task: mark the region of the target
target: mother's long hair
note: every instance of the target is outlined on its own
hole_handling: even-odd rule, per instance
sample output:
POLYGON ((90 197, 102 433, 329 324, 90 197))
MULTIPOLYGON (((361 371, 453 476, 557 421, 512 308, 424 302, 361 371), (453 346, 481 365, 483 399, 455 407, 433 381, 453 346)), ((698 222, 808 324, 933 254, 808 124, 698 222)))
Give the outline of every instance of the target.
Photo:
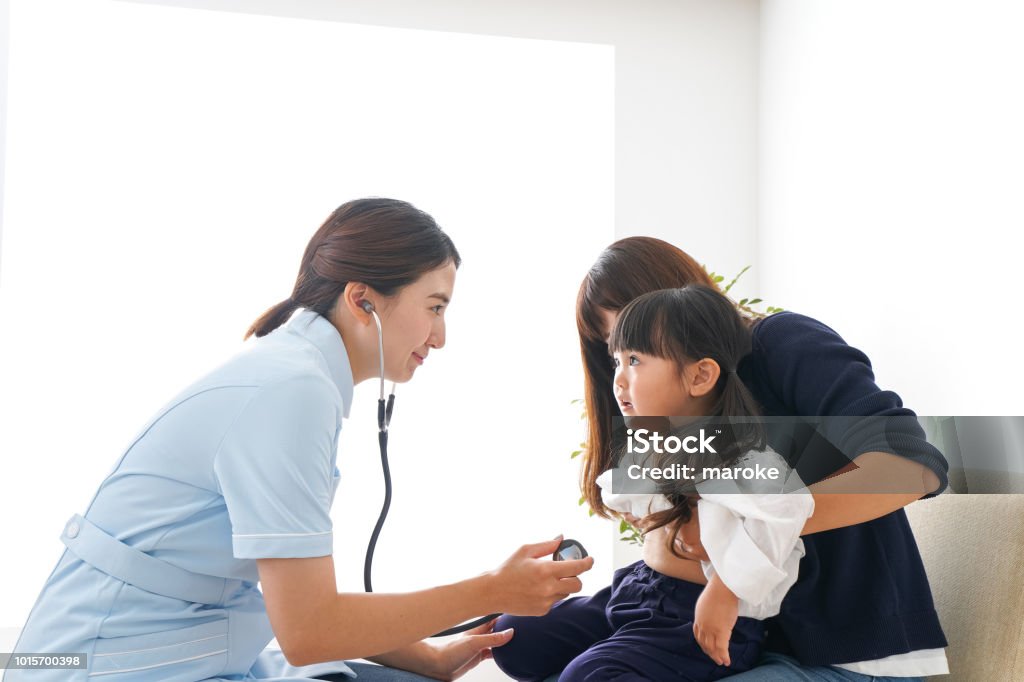
POLYGON ((582 281, 577 298, 576 315, 584 373, 584 394, 587 424, 587 437, 581 473, 581 490, 590 507, 599 515, 608 518, 611 514, 602 502, 600 488, 596 483, 597 477, 610 466, 612 457, 612 419, 623 416, 613 398, 612 371, 606 338, 611 330, 605 327, 604 311, 617 313, 634 299, 648 292, 697 284, 716 286, 710 276, 694 258, 670 243, 651 237, 629 237, 614 242, 602 252, 582 281))
POLYGON ((649 237, 630 237, 614 242, 602 252, 582 281, 577 298, 576 315, 584 373, 584 394, 588 432, 581 474, 581 490, 589 505, 597 515, 607 518, 611 515, 602 500, 596 478, 611 465, 612 419, 623 416, 613 398, 612 369, 606 340, 611 330, 605 327, 603 311, 617 313, 635 298, 650 291, 684 286, 695 283, 713 285, 712 279, 699 263, 680 249, 662 240, 649 237))

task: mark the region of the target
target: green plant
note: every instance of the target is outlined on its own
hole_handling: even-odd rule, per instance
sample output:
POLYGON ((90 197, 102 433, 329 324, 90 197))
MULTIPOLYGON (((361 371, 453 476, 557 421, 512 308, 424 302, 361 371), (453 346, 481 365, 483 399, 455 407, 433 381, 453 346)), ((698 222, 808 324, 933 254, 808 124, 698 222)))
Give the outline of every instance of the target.
MULTIPOLYGON (((782 307, 767 306, 763 312, 751 307, 763 302, 761 298, 744 298, 736 303, 737 307, 744 314, 751 317, 762 318, 775 313, 783 311, 782 307)), ((643 545, 643 533, 624 519, 620 519, 619 524, 620 541, 638 545, 643 545)), ((745 273, 752 267, 747 265, 723 287, 721 284, 726 278, 714 272, 708 272, 709 276, 724 294, 728 295, 729 291, 745 273)), ((578 449, 574 450, 570 456, 574 459, 580 455, 587 447, 586 442, 581 442, 578 449)), ((581 495, 577 505, 582 506, 586 504, 586 497, 581 495)), ((574 399, 570 404, 584 404, 583 399, 574 399)), ((588 515, 594 516, 595 512, 592 508, 588 508, 588 515)), ((580 419, 585 421, 586 415, 585 409, 581 414, 580 419)), ((707 271, 706 265, 701 266, 707 271)))
MULTIPOLYGON (((756 298, 750 299, 744 298, 737 302, 737 307, 746 314, 755 317, 764 317, 783 310, 784 309, 779 307, 767 306, 764 312, 757 311, 750 307, 762 302, 762 298, 756 298)), ((743 274, 749 270, 751 266, 747 265, 724 287, 718 286, 724 294, 727 294, 743 274)), ((708 272, 709 275, 714 283, 719 286, 725 277, 714 272, 708 272)), ((706 265, 701 266, 707 271, 706 265)))

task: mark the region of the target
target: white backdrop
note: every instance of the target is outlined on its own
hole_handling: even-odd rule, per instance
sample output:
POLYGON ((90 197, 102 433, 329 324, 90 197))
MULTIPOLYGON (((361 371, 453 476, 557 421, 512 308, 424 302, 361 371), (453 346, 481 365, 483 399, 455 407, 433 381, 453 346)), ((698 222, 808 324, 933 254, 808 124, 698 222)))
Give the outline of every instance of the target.
MULTIPOLYGON (((13 1, 5 222, 0 264, 0 454, 6 464, 0 512, 9 547, 30 547, 3 568, 0 623, 19 624, 59 551, 57 535, 70 507, 82 508, 111 461, 157 404, 235 347, 249 321, 288 292, 303 243, 339 201, 367 193, 400 195, 435 214, 466 256, 450 315, 449 343, 399 395, 393 438, 397 502, 380 548, 378 586, 394 590, 454 579, 494 563, 478 543, 502 547, 560 531, 576 534, 595 552, 609 552, 608 524, 589 522, 575 504, 575 411, 567 402, 580 393, 570 300, 581 273, 613 235, 650 234, 669 239, 725 275, 754 264, 738 293, 820 317, 870 354, 882 386, 897 390, 918 413, 1022 414, 1015 289, 1021 206, 1024 105, 1019 87, 1021 8, 997 1, 639 0, 634 3, 528 0, 381 0, 371 4, 341 0, 150 0, 68 3, 42 35, 21 32, 55 3, 13 1), (550 414, 561 432, 539 447, 540 437, 494 438, 463 450, 504 477, 490 488, 463 486, 456 501, 413 493, 453 436, 451 426, 492 420, 512 420, 550 414), (105 33, 113 12, 141 23, 134 35, 105 33), (338 67, 339 81, 320 80, 324 58, 338 67), (503 279, 520 283, 517 293, 491 294, 503 279), (353 107, 325 106, 362 95, 372 102, 353 107), (549 304, 539 308, 524 286, 537 286, 549 304), (167 8, 171 5, 218 7, 225 14, 167 8), (342 21, 459 33, 349 26, 342 21), (528 250, 533 227, 549 241, 528 250), (546 476, 529 477, 530 462, 542 462, 546 476), (526 401, 508 392, 521 384, 530 388, 526 401), (8 389, 9 377, 20 377, 26 388, 8 389), (53 488, 60 504, 38 498, 53 488), (103 253, 121 256, 97 267, 103 253), (529 501, 516 506, 509 489, 529 501)), ((360 387, 342 454, 350 464, 336 506, 341 587, 358 588, 362 547, 377 510, 379 477, 372 429, 373 386, 360 387)), ((592 573, 588 590, 606 580, 607 560, 592 573)))
MULTIPOLYGON (((582 391, 573 309, 580 276, 613 235, 613 49, 607 45, 501 38, 199 11, 94 0, 14 0, 11 11, 5 207, 0 291, 0 448, 5 466, 0 510, 7 549, 17 547, 17 561, 5 560, 0 585, 0 624, 20 625, 60 552, 59 532, 70 513, 81 510, 135 432, 171 395, 236 350, 250 321, 290 292, 303 247, 323 218, 341 201, 365 195, 399 196, 429 211, 452 236, 464 258, 448 317, 448 343, 399 392, 391 444, 396 499, 376 557, 375 586, 397 591, 460 579, 496 565, 519 544, 565 533, 580 538, 599 558, 611 556, 606 524, 591 523, 577 505, 576 464, 568 456, 580 439, 578 409, 568 403, 582 391)), ((359 591, 363 551, 382 496, 374 426, 375 386, 361 385, 341 442, 342 483, 334 510, 340 588, 359 591)), ((588 582, 588 591, 601 587, 611 571, 608 557, 588 582)))
POLYGON ((761 290, 766 301, 821 318, 871 356, 880 385, 896 390, 916 412, 928 415, 1022 415, 1024 370, 1018 357, 1024 325, 1017 311, 1024 209, 1024 90, 1019 86, 1024 55, 1024 7, 1017 2, 951 0, 765 0, 761 11, 760 216, 758 238, 761 290))

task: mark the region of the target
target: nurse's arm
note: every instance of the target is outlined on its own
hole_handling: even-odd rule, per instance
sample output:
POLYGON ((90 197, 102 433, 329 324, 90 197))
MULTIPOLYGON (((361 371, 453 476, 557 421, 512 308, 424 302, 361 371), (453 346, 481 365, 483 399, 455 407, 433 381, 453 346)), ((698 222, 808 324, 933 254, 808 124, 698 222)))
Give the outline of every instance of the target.
POLYGON ((377 593, 337 593, 333 556, 309 558, 259 559, 257 563, 268 614, 273 630, 284 655, 292 665, 304 665, 321 661, 362 658, 383 653, 414 642, 463 620, 479 615, 489 601, 485 576, 427 590, 403 594, 377 593))
POLYGON ((270 623, 284 655, 292 665, 304 665, 316 662, 377 656, 400 649, 458 623, 484 614, 503 611, 523 615, 544 615, 556 601, 582 589, 582 583, 576 576, 592 567, 593 559, 553 562, 549 557, 559 543, 560 538, 553 541, 523 546, 498 569, 460 582, 408 593, 337 593, 333 557, 257 559, 257 564, 270 623))
POLYGON ((809 486, 815 502, 814 514, 805 523, 801 534, 805 535, 848 526, 876 519, 902 508, 939 488, 940 482, 936 474, 928 467, 903 457, 881 452, 869 452, 860 455, 853 460, 854 467, 809 486))

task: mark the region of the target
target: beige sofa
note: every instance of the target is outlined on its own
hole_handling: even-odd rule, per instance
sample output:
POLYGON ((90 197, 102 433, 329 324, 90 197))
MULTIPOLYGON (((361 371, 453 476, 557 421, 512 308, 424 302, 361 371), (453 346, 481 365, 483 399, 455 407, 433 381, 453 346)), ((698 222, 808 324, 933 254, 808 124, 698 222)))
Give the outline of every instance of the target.
POLYGON ((951 489, 994 492, 1002 494, 945 494, 909 505, 906 510, 923 558, 940 618, 949 643, 947 651, 951 675, 929 678, 946 682, 1024 682, 1024 476, 993 473, 950 471, 951 489))

